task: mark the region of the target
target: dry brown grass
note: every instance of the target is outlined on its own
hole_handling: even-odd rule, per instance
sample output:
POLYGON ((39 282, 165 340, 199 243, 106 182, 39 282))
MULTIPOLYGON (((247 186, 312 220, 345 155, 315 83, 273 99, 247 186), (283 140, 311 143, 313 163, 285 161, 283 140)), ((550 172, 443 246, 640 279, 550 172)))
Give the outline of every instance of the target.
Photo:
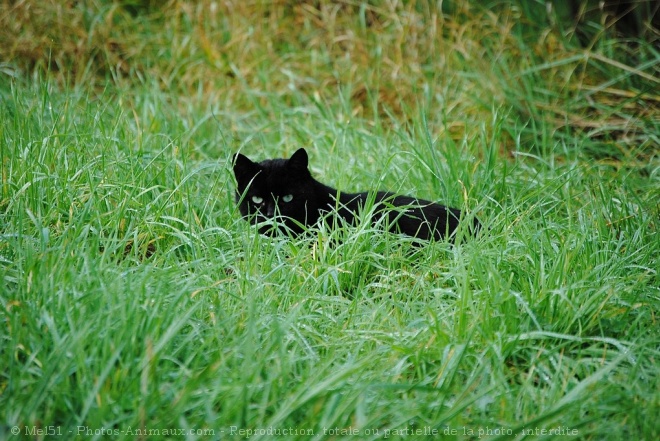
POLYGON ((423 113, 437 116, 429 119, 433 130, 460 139, 492 117, 493 109, 514 109, 513 119, 522 122, 529 119, 551 126, 550 133, 577 132, 620 148, 655 144, 648 136, 658 125, 660 60, 627 45, 577 47, 564 45, 562 35, 551 27, 536 33, 518 31, 529 22, 514 6, 487 11, 468 1, 453 1, 451 12, 443 11, 432 1, 408 2, 393 0, 368 4, 357 1, 192 1, 172 0, 161 6, 148 3, 138 10, 123 2, 3 1, 0 7, 0 56, 4 70, 23 75, 46 72, 63 83, 106 85, 108 81, 123 85, 152 83, 178 97, 197 97, 223 103, 237 113, 266 105, 272 96, 291 106, 320 104, 338 109, 336 117, 394 120, 401 125, 423 113), (620 61, 616 55, 622 47, 632 51, 620 61), (626 60, 644 57, 638 65, 626 64, 626 60))

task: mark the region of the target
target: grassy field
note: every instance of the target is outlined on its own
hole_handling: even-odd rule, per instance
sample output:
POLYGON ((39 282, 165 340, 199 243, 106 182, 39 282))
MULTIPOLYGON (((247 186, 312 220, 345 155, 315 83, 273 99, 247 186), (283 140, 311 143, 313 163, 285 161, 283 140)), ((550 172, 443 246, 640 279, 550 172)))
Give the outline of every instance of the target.
POLYGON ((655 34, 625 38, 607 23, 587 15, 574 27, 530 1, 480 8, 476 2, 374 2, 167 2, 1 2, 0 7, 0 322, 0 439, 249 439, 336 440, 489 439, 650 440, 660 438, 660 334, 660 236, 660 55, 655 34), (253 159, 288 156, 300 147, 308 148, 312 172, 320 181, 347 191, 386 189, 438 201, 476 213, 486 228, 481 236, 456 246, 441 242, 415 248, 407 238, 382 233, 365 222, 347 230, 319 230, 306 239, 264 238, 238 216, 230 157, 239 150, 253 159))

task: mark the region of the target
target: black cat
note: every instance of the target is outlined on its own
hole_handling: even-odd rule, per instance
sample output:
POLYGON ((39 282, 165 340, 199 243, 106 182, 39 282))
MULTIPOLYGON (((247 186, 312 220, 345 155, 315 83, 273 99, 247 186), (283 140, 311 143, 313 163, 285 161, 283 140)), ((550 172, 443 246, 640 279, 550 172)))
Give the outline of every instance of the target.
MULTIPOLYGON (((438 240, 446 237, 453 238, 461 218, 461 211, 428 201, 381 191, 377 192, 345 193, 332 188, 317 181, 312 177, 308 169, 308 157, 306 151, 301 148, 288 159, 271 159, 256 163, 240 153, 235 155, 233 168, 237 183, 237 198, 241 214, 255 224, 271 219, 275 220, 282 232, 288 230, 295 234, 299 234, 330 213, 335 213, 346 222, 353 224, 359 211, 372 197, 374 205, 375 220, 379 220, 383 214, 388 214, 387 222, 393 232, 399 232, 424 240, 438 240)), ((259 231, 263 234, 271 234, 275 232, 272 225, 261 225, 259 231)), ((476 232, 481 226, 475 217, 471 231, 476 232)))

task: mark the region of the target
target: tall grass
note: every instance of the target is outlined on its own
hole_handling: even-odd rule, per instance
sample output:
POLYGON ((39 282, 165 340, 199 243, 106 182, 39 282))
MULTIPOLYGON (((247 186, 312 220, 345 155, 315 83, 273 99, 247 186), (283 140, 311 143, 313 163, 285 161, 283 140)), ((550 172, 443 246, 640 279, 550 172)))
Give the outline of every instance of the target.
POLYGON ((482 9, 466 1, 445 12, 430 2, 381 4, 168 2, 167 7, 132 8, 128 3, 97 2, 84 6, 3 4, 2 16, 36 24, 16 33, 12 63, 4 63, 0 86, 0 254, 2 331, 0 335, 0 439, 45 439, 49 433, 65 439, 130 439, 152 435, 198 439, 407 439, 431 436, 453 439, 524 439, 556 435, 579 439, 655 439, 660 433, 653 416, 660 410, 657 336, 660 178, 657 156, 656 52, 640 41, 637 64, 613 58, 606 48, 627 47, 611 37, 587 49, 565 44, 553 28, 533 42, 516 33, 516 9, 482 9), (443 242, 414 247, 408 238, 383 233, 365 220, 352 229, 319 229, 305 238, 263 237, 237 215, 230 157, 239 150, 255 159, 287 156, 301 146, 309 148, 312 172, 319 180, 347 191, 381 188, 438 200, 478 215, 485 227, 480 236, 454 246, 443 242), (64 31, 54 25, 38 39, 37 21, 72 26, 64 31), (53 40, 46 57, 30 55, 53 40))

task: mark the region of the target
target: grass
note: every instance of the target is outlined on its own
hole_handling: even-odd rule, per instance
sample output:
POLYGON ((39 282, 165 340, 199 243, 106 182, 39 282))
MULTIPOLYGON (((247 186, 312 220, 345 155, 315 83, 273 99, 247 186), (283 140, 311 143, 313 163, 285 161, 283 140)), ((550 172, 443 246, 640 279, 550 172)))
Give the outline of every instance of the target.
POLYGON ((660 432, 654 416, 660 411, 657 316, 660 305, 658 114, 658 55, 654 45, 639 41, 632 45, 605 30, 587 46, 579 46, 558 29, 517 17, 515 8, 482 9, 469 2, 455 2, 448 11, 426 2, 374 5, 343 3, 214 4, 173 1, 165 7, 96 1, 84 6, 2 4, 0 37, 6 62, 0 65, 0 263, 1 283, 0 438, 122 439, 149 438, 158 430, 162 438, 215 439, 416 439, 427 435, 445 439, 656 439, 660 432), (264 238, 238 216, 230 158, 238 149, 254 159, 287 156, 303 145, 309 149, 312 172, 321 181, 347 191, 381 188, 444 202, 476 213, 486 228, 483 235, 456 246, 441 242, 413 248, 408 238, 381 233, 365 222, 352 229, 320 230, 305 239, 264 238))

